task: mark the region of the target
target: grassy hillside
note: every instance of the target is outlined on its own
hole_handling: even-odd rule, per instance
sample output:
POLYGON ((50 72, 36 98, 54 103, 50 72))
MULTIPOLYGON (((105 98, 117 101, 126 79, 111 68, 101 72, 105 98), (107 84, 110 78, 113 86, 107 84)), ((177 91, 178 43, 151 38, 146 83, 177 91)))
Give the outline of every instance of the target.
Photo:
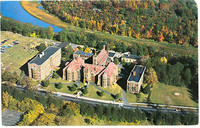
POLYGON ((76 31, 81 32, 79 31, 86 33, 92 33, 96 35, 105 39, 110 39, 114 41, 121 41, 126 42, 129 44, 135 43, 148 45, 149 46, 155 46, 157 50, 175 53, 180 54, 188 55, 189 54, 197 55, 198 53, 198 49, 191 46, 183 46, 175 44, 170 44, 166 42, 159 42, 151 40, 143 39, 136 39, 131 37, 123 36, 116 35, 108 33, 109 32, 105 33, 98 31, 94 31, 86 29, 85 29, 67 24, 58 19, 57 17, 43 10, 37 8, 39 3, 33 3, 29 1, 22 1, 20 2, 23 8, 29 13, 39 19, 54 25, 60 27, 64 28, 68 30, 76 31))
POLYGON ((8 70, 12 72, 17 71, 15 72, 20 73, 20 67, 24 65, 27 61, 35 56, 38 52, 35 48, 34 48, 31 50, 28 48, 32 47, 36 47, 34 46, 40 45, 38 44, 45 41, 48 43, 50 43, 50 40, 38 38, 29 37, 25 37, 19 34, 14 33, 5 31, 1 31, 1 42, 6 39, 9 39, 6 43, 1 45, 2 46, 10 44, 14 41, 16 40, 21 43, 5 50, 5 53, 1 53, 1 64, 2 70, 8 70))

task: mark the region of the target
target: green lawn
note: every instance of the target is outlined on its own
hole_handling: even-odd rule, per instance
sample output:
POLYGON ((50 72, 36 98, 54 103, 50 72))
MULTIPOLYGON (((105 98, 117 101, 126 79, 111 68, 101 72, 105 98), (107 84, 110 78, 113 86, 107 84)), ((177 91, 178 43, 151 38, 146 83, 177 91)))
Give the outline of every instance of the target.
POLYGON ((137 102, 136 98, 137 99, 135 94, 130 93, 126 93, 126 97, 129 103, 133 103, 140 102, 138 103, 146 102, 146 100, 148 96, 148 94, 145 94, 141 92, 139 94, 140 96, 137 102))
MULTIPOLYGON (((12 72, 16 71, 19 75, 20 71, 20 67, 24 65, 27 61, 35 56, 38 52, 35 48, 33 51, 29 50, 28 46, 29 47, 35 46, 39 45, 40 42, 44 42, 44 39, 39 38, 25 37, 19 34, 15 34, 11 32, 5 31, 1 31, 1 41, 2 41, 6 39, 11 39, 4 44, 0 46, 11 44, 11 43, 16 40, 20 42, 21 43, 5 50, 5 53, 1 54, 1 66, 3 70, 8 70, 12 72)), ((51 41, 47 40, 46 40, 48 44, 51 41)))
POLYGON ((164 104, 178 105, 189 106, 197 106, 198 104, 196 103, 190 98, 191 96, 186 87, 178 87, 174 86, 166 85, 162 83, 158 83, 154 85, 152 89, 151 98, 150 96, 151 102, 155 103, 164 104), (178 96, 174 95, 174 93, 179 93, 180 95, 178 96))
POLYGON ((119 96, 122 97, 122 88, 117 84, 115 84, 110 87, 104 88, 100 86, 98 86, 99 88, 103 90, 111 93, 115 95, 115 94, 119 93, 119 96))

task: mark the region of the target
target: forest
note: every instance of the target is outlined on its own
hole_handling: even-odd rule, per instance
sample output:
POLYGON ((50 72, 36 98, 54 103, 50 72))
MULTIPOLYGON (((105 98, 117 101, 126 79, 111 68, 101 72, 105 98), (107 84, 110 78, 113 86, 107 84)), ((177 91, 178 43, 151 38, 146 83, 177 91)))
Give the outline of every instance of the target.
POLYGON ((128 36, 136 38, 152 39, 160 42, 165 41, 172 43, 184 45, 191 45, 196 47, 198 46, 197 21, 197 6, 194 0, 144 0, 143 1, 137 0, 129 1, 131 0, 120 0, 102 1, 79 1, 75 2, 71 1, 42 1, 41 3, 46 11, 57 16, 63 21, 72 25, 87 29, 98 31, 107 32, 114 34, 125 36, 128 36))

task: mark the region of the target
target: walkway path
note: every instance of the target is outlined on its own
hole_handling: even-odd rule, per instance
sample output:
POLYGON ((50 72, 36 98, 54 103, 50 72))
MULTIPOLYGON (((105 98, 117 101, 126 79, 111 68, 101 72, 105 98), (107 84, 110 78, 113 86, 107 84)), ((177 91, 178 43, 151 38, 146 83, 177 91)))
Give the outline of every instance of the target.
POLYGON ((122 90, 123 100, 124 104, 128 104, 127 105, 129 104, 127 100, 126 95, 124 90, 122 90))

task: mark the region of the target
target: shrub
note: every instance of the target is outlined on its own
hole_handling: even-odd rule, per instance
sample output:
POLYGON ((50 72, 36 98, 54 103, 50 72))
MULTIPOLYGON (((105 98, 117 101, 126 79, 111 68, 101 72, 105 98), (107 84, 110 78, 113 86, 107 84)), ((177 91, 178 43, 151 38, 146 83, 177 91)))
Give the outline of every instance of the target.
POLYGON ((61 89, 62 87, 62 83, 58 82, 60 83, 56 83, 55 86, 56 88, 61 89))
POLYGON ((117 99, 119 99, 119 93, 117 93, 114 98, 117 99))
POLYGON ((87 94, 88 92, 87 88, 84 88, 82 91, 83 94, 87 94))
POLYGON ((76 89, 76 87, 75 86, 71 86, 70 89, 70 91, 75 91, 76 89))
POLYGON ((54 71, 52 78, 54 79, 58 79, 59 77, 59 75, 55 72, 54 71))
POLYGON ((47 87, 48 87, 49 83, 50 84, 49 80, 45 80, 47 81, 43 80, 41 83, 42 86, 47 87))
POLYGON ((104 95, 104 91, 101 91, 99 94, 100 98, 101 97, 104 95))

